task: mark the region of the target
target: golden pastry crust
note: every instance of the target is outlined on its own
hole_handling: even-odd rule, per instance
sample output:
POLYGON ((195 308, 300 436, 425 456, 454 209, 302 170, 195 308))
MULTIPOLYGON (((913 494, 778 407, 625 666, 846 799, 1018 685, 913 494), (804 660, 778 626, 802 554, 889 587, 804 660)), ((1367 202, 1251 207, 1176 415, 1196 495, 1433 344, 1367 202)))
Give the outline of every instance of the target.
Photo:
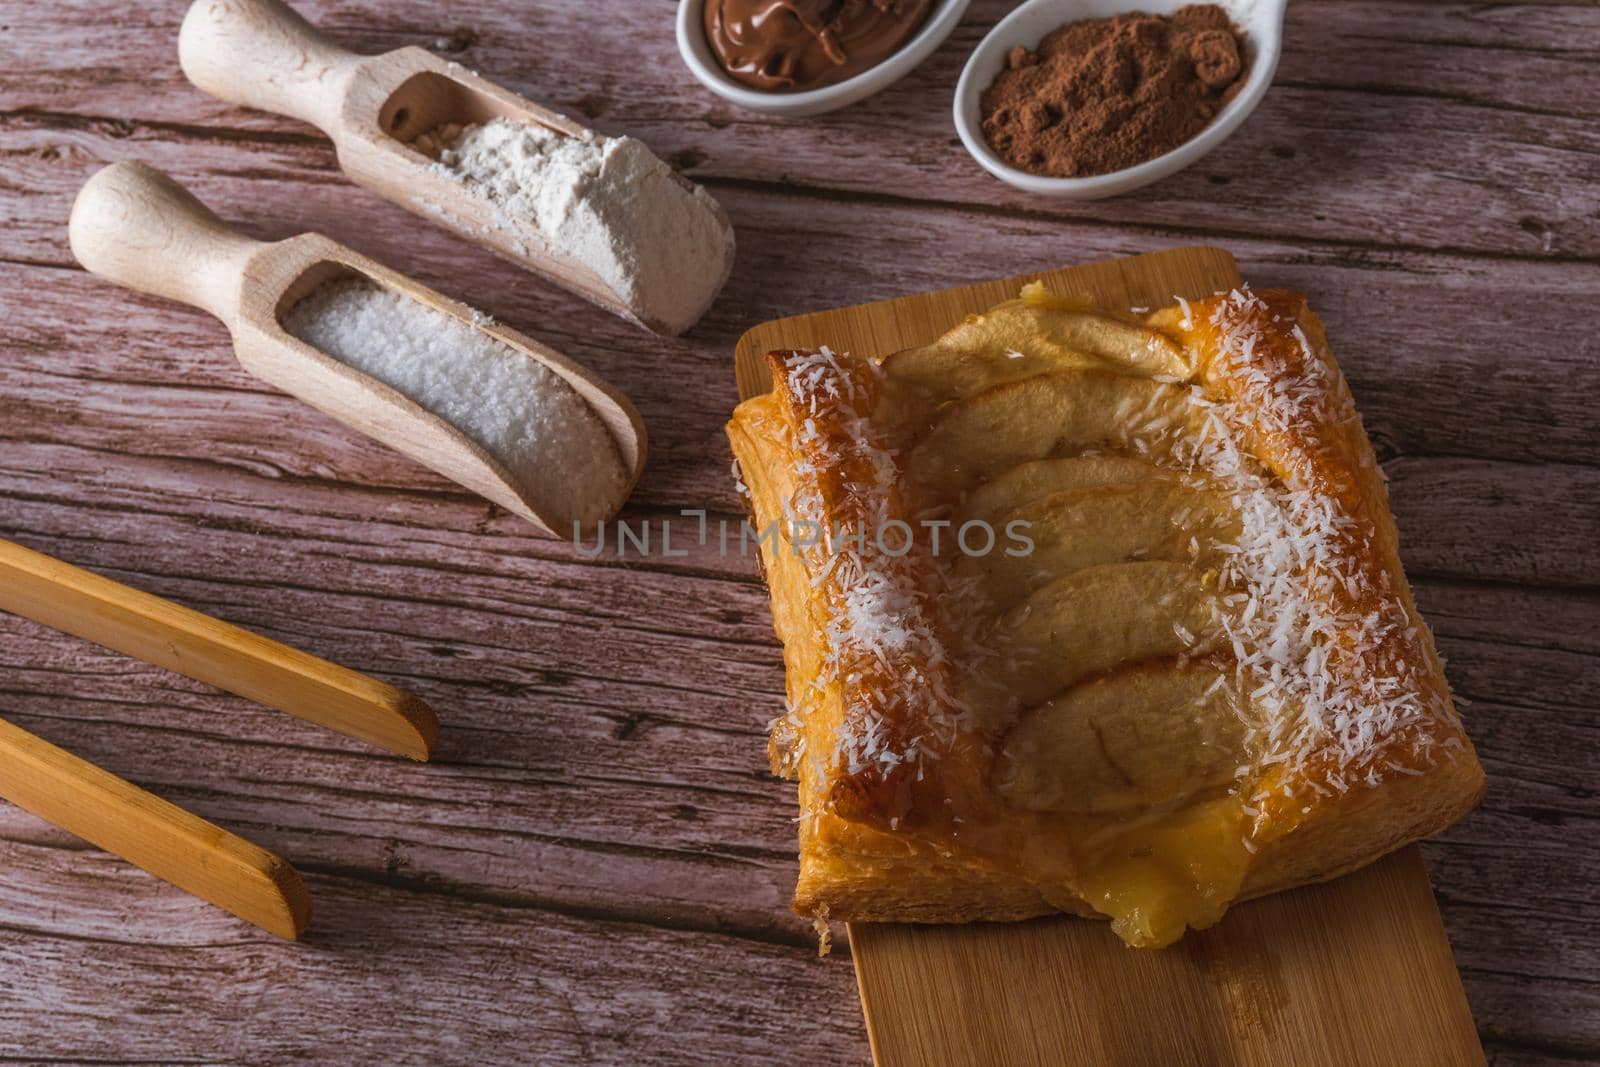
POLYGON ((1320 323, 1296 292, 1241 290, 1137 317, 1088 310, 1036 290, 965 323, 931 345, 874 362, 828 352, 771 354, 774 391, 741 404, 727 428, 757 528, 778 530, 763 559, 787 666, 789 710, 772 728, 773 770, 799 781, 801 866, 795 910, 850 921, 1014 920, 1055 912, 1111 916, 1130 943, 1156 945, 1216 920, 1229 902, 1335 876, 1449 824, 1476 804, 1484 782, 1402 572, 1383 480, 1320 323), (942 516, 951 533, 971 519, 1022 515, 1043 524, 1027 556, 952 560, 916 540, 899 556, 863 532, 942 516))

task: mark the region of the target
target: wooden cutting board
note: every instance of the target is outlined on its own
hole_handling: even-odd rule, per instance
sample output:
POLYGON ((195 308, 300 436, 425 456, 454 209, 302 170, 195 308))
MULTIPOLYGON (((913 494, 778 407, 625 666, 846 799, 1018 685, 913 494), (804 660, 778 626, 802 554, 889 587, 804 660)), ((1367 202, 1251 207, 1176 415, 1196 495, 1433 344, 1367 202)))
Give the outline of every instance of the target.
MULTIPOLYGON (((1482 1065, 1484 1057, 1418 849, 1411 847, 1342 879, 1239 905, 1214 929, 1189 935, 1176 946, 1155 952, 1126 949, 1103 923, 1064 917, 1026 922, 945 926, 852 924, 850 941, 874 1056, 880 1067, 967 1065, 1263 1065, 1482 1065)), ((765 322, 743 335, 736 349, 736 372, 742 399, 771 388, 762 356, 767 350, 819 346, 877 355, 930 341, 964 317, 1016 295, 1021 285, 1038 278, 1062 295, 1085 294, 1110 307, 1153 307, 1235 286, 1241 280, 1231 255, 1216 248, 1184 248, 765 322)))

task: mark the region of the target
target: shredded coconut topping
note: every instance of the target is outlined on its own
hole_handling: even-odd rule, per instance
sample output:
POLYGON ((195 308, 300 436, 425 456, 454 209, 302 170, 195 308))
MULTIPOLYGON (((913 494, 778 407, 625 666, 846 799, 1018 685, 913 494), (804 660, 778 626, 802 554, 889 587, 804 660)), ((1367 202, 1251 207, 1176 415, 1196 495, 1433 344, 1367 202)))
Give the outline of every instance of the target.
POLYGON ((1383 570, 1374 579, 1357 563, 1372 537, 1317 480, 1310 456, 1301 451, 1273 478, 1248 452, 1245 441, 1292 431, 1313 442, 1330 418, 1331 373, 1297 325, 1292 331, 1304 358, 1292 369, 1265 352, 1261 332, 1268 306, 1246 288, 1234 290, 1215 307, 1210 319, 1218 334, 1217 365, 1244 387, 1236 401, 1212 401, 1195 385, 1189 402, 1202 412, 1202 432, 1180 451, 1191 469, 1227 486, 1242 529, 1236 543, 1216 546, 1223 559, 1214 623, 1237 662, 1234 685, 1249 705, 1250 746, 1258 773, 1282 765, 1287 781, 1304 779, 1310 790, 1341 792, 1355 784, 1376 785, 1387 768, 1374 767, 1374 756, 1393 737, 1407 734, 1418 761, 1432 762, 1434 738, 1422 726, 1450 716, 1447 699, 1422 685, 1417 665, 1427 662, 1420 636, 1383 570))
MULTIPOLYGON (((877 374, 875 365, 849 359, 849 368, 825 345, 815 352, 794 352, 785 361, 786 384, 798 409, 809 414, 798 420, 797 444, 822 460, 798 464, 796 490, 785 505, 787 528, 816 533, 814 545, 802 547, 813 585, 828 589, 831 611, 824 632, 824 659, 816 690, 840 681, 846 706, 834 753, 812 753, 813 759, 833 759, 851 774, 873 766, 885 773, 902 764, 918 765, 959 726, 958 702, 948 688, 941 668, 949 659, 934 623, 930 592, 921 586, 906 555, 893 555, 878 544, 878 534, 894 516, 891 505, 899 470, 895 458, 857 406, 867 395, 856 373, 877 374), (842 475, 847 507, 834 509, 832 526, 820 474, 842 475), (833 432, 819 430, 819 417, 833 432)), ((786 718, 797 723, 798 709, 791 708, 786 718)))

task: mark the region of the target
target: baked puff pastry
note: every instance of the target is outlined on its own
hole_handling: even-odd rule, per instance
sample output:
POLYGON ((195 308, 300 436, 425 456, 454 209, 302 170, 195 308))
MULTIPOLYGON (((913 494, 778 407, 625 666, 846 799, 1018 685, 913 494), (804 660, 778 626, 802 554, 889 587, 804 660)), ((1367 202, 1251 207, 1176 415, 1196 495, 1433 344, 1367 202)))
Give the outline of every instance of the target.
POLYGON ((740 404, 727 428, 758 536, 787 669, 788 709, 771 726, 772 769, 798 782, 801 817, 797 912, 818 920, 941 922, 1020 919, 1059 911, 1106 918, 1128 944, 1154 948, 1216 922, 1231 902, 1341 874, 1447 825, 1475 805, 1484 781, 1402 571, 1383 478, 1319 322, 1298 292, 1240 290, 1137 317, 1092 309, 1031 286, 1019 298, 967 320, 930 345, 873 359, 828 350, 770 353, 773 391, 740 404))

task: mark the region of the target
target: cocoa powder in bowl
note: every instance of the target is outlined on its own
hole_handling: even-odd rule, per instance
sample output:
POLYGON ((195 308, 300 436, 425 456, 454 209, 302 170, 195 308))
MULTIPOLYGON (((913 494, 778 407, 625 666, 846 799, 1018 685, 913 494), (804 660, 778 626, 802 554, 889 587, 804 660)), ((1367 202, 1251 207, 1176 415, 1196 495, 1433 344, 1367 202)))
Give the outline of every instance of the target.
POLYGON ((1005 68, 980 97, 983 133, 991 148, 1010 165, 1033 174, 1057 177, 1088 177, 1128 168, 1170 151, 1198 134, 1242 87, 1247 75, 1243 36, 1220 6, 1189 5, 1168 16, 1134 13, 1070 23, 1050 32, 1033 52, 1021 46, 1012 49, 1005 68))

